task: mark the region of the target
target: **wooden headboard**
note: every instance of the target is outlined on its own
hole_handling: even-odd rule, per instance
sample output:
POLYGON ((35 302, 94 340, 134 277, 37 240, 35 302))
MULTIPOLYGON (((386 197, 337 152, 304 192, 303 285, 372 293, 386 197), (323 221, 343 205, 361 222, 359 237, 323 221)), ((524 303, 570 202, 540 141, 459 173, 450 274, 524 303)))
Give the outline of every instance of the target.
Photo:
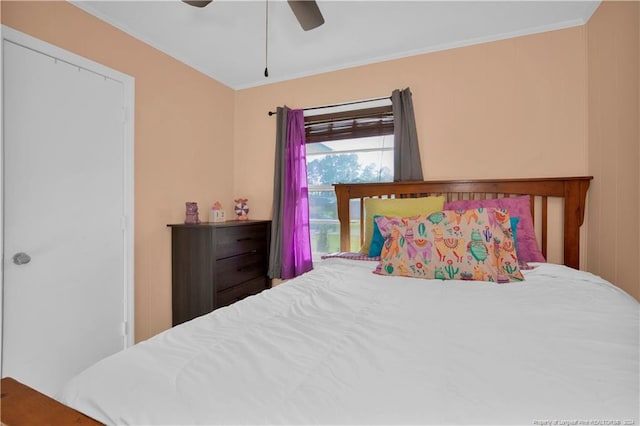
POLYGON ((442 195, 449 201, 463 199, 488 199, 522 195, 530 195, 532 216, 536 221, 535 212, 536 196, 541 203, 541 241, 539 241, 543 255, 547 257, 548 225, 548 198, 560 198, 564 200, 563 226, 564 232, 563 242, 564 264, 571 267, 578 269, 580 256, 580 228, 584 219, 586 195, 592 176, 576 177, 513 179, 449 180, 408 182, 335 184, 340 230, 341 251, 350 251, 350 200, 358 199, 360 203, 360 234, 362 239, 364 232, 364 199, 372 197, 383 198, 403 198, 442 195))

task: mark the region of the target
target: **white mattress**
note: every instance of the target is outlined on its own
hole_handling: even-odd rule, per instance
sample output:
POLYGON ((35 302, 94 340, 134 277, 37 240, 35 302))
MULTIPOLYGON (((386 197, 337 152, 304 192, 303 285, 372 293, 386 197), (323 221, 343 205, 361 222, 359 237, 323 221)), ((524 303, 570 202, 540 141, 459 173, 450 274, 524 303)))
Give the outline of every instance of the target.
POLYGON ((123 424, 555 424, 639 424, 639 304, 630 296, 594 275, 547 263, 526 272, 526 282, 509 284, 426 280, 373 275, 374 262, 327 259, 306 275, 169 330, 102 361, 74 378, 61 393, 59 400, 103 422, 123 424))

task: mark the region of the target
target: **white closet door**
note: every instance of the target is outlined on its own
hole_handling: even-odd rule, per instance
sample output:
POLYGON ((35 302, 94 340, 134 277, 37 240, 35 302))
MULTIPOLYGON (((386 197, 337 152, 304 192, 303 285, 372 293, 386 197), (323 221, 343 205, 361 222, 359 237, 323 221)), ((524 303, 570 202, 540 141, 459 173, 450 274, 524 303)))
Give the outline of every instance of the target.
POLYGON ((97 361, 124 348, 127 343, 122 329, 125 316, 125 239, 123 229, 124 203, 124 93, 122 83, 5 40, 3 47, 4 146, 4 275, 2 375, 13 377, 49 395, 54 395, 66 380, 97 361))

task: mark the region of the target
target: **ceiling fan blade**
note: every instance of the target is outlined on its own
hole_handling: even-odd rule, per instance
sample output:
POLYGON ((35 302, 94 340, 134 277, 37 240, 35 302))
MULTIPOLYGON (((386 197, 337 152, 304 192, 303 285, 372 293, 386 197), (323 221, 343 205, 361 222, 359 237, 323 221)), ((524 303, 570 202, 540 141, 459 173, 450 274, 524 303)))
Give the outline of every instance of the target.
POLYGON ((310 30, 320 26, 325 22, 321 12, 315 0, 287 0, 289 5, 304 31, 310 30))
POLYGON ((184 0, 182 1, 192 6, 198 7, 201 8, 207 6, 213 0, 184 0))

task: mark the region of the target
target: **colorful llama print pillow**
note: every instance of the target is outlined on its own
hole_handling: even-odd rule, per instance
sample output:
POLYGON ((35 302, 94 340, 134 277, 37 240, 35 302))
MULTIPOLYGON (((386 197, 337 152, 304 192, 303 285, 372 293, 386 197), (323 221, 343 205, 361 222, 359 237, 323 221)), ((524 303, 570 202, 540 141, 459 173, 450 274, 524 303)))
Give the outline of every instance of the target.
POLYGON ((445 196, 427 196, 429 197, 409 198, 389 198, 385 199, 379 198, 367 198, 364 200, 365 214, 365 223, 364 242, 361 248, 361 253, 370 253, 370 248, 373 236, 374 228, 373 224, 375 215, 380 215, 401 217, 405 217, 422 214, 424 215, 443 210, 445 200, 445 196))
MULTIPOLYGON (((368 254, 369 257, 378 257, 380 256, 385 239, 382 235, 379 229, 376 219, 383 216, 381 215, 373 215, 373 221, 374 219, 372 238, 368 254)), ((394 217, 393 220, 400 222, 402 218, 398 217, 394 217)))
MULTIPOLYGON (((374 215, 373 235, 368 255, 370 257, 379 257, 381 253, 385 241, 385 237, 381 233, 379 229, 378 224, 376 219, 383 216, 381 215, 374 215)), ((402 221, 411 218, 417 219, 418 215, 407 218, 407 217, 386 216, 387 220, 391 223, 395 225, 400 225, 404 222, 402 221)))
POLYGON ((477 200, 460 200, 448 202, 444 205, 444 210, 464 210, 480 208, 496 208, 508 210, 511 216, 519 217, 519 223, 517 226, 517 234, 518 254, 520 262, 547 262, 541 252, 537 243, 530 206, 530 198, 527 194, 522 196, 501 198, 497 199, 477 200))
POLYGON ((395 275, 433 279, 450 279, 502 282, 522 281, 523 277, 519 269, 509 215, 506 210, 477 208, 469 210, 452 210, 401 219, 383 216, 376 219, 381 234, 386 238, 381 253, 381 259, 374 273, 382 275, 395 275))

